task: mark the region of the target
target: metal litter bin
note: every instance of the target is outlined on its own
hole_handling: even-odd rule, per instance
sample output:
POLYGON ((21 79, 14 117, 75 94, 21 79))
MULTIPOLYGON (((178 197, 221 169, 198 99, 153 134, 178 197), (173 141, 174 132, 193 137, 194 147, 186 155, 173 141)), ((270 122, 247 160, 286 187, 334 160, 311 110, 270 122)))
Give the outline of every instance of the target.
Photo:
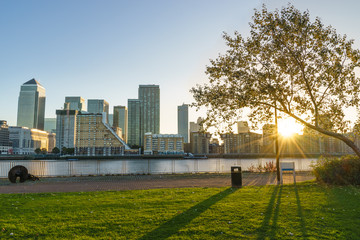
POLYGON ((231 179, 232 187, 238 187, 236 188, 242 187, 242 176, 241 167, 236 166, 232 166, 231 169, 231 179))

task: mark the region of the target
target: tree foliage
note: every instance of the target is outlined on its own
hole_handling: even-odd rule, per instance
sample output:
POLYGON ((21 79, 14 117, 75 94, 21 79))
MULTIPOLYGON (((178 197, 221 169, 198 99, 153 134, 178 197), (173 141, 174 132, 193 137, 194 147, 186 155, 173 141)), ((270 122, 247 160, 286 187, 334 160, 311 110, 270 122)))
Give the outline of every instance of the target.
POLYGON ((250 121, 254 123, 264 123, 273 120, 274 108, 284 114, 292 117, 307 127, 342 140, 351 147, 360 157, 360 152, 350 139, 346 138, 342 133, 346 132, 348 125, 344 118, 344 109, 348 107, 359 107, 359 96, 360 82, 354 71, 359 65, 360 54, 359 50, 353 48, 354 41, 347 39, 346 35, 339 35, 333 27, 324 25, 319 18, 311 19, 308 11, 301 12, 290 4, 286 7, 270 12, 265 6, 260 10, 255 10, 250 28, 249 37, 245 38, 236 31, 233 37, 225 32, 223 36, 228 47, 228 52, 211 61, 206 71, 211 83, 201 86, 197 86, 191 89, 195 100, 194 106, 199 107, 204 106, 208 108, 206 123, 211 126, 237 117, 238 109, 251 108, 250 121))

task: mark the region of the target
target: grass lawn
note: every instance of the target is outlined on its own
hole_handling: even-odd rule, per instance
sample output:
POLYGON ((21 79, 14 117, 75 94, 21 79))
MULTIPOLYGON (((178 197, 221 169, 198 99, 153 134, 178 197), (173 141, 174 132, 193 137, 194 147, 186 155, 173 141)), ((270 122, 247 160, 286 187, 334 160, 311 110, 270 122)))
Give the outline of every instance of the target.
POLYGON ((307 182, 295 185, 251 187, 244 187, 240 189, 224 188, 198 188, 141 190, 110 192, 95 192, 32 194, 0 194, 0 239, 325 239, 360 239, 360 187, 330 187, 319 185, 314 182, 307 182))

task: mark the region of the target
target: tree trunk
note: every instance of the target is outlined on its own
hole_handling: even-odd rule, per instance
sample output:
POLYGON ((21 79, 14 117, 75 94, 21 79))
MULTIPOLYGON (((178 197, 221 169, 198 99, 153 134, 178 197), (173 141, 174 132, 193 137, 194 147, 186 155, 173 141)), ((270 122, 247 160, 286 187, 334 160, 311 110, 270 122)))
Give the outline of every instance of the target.
POLYGON ((280 182, 280 160, 279 143, 278 126, 277 116, 276 101, 275 103, 275 132, 276 136, 275 141, 276 161, 277 176, 277 180, 279 184, 280 182))

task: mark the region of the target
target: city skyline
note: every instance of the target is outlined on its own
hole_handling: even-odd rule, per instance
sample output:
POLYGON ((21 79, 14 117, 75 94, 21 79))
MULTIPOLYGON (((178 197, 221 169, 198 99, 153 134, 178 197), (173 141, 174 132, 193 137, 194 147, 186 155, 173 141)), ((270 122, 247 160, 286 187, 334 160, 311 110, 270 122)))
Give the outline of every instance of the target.
MULTIPOLYGON (((228 0, 219 2, 215 1, 183 1, 179 2, 157 1, 146 2, 116 1, 109 1, 105 3, 98 1, 57 2, 38 1, 34 2, 20 1, 22 3, 0 2, 0 21, 5 22, 0 27, 3 34, 0 44, 2 52, 0 77, 3 87, 0 96, 0 105, 1 119, 6 120, 10 126, 16 126, 18 89, 20 85, 32 78, 37 79, 47 90, 45 118, 55 118, 55 109, 60 109, 63 105, 64 96, 81 96, 86 99, 105 99, 109 102, 111 111, 115 105, 127 105, 127 99, 137 98, 137 85, 148 84, 160 84, 161 92, 160 133, 177 133, 177 106, 183 103, 191 103, 193 100, 189 88, 207 81, 205 66, 221 52, 226 49, 222 36, 223 31, 233 34, 234 30, 246 35, 254 8, 260 8, 264 2, 269 9, 280 8, 289 2, 302 11, 309 10, 312 18, 319 16, 326 25, 332 25, 341 34, 347 34, 349 38, 355 39, 355 46, 360 49, 360 34, 353 25, 360 17, 355 13, 360 3, 355 1, 339 2, 335 1, 330 4, 326 1, 236 1, 228 0)), ((189 121, 195 121, 199 116, 203 117, 205 111, 197 112, 193 109, 189 109, 189 121)), ((347 117, 352 119, 357 116, 350 110, 347 117)))

